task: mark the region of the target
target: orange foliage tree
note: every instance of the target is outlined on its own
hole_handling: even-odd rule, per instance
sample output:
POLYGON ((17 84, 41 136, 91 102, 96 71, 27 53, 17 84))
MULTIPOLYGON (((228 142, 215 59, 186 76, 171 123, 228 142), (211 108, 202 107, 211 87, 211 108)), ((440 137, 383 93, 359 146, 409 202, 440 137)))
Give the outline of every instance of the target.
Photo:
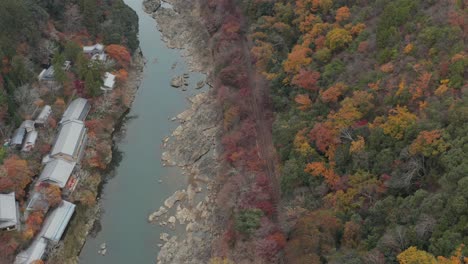
POLYGON ((55 185, 46 183, 39 184, 38 191, 43 194, 49 205, 52 207, 59 205, 62 200, 61 195, 61 191, 59 187, 55 185))
POLYGON ((426 157, 435 156, 446 151, 448 146, 442 138, 442 134, 440 130, 434 130, 430 131, 421 131, 417 137, 410 146, 409 150, 411 155, 421 154, 426 157))
POLYGON ((26 221, 26 231, 27 236, 36 234, 36 232, 40 230, 42 224, 44 219, 44 215, 42 211, 35 211, 30 214, 29 215, 26 221))
POLYGON ((131 58, 131 57, 130 53, 126 47, 119 45, 115 44, 111 44, 106 47, 106 53, 112 58, 118 62, 121 67, 128 68, 130 64, 131 58))
POLYGON ((333 102, 333 103, 337 102, 339 97, 347 90, 347 86, 344 83, 340 82, 330 87, 326 90, 320 93, 323 102, 333 102))
POLYGON ((310 108, 312 103, 312 102, 308 95, 304 94, 298 94, 295 98, 295 102, 299 104, 298 109, 304 111, 310 108))
POLYGON ((297 73, 304 67, 308 65, 312 62, 312 58, 310 57, 312 53, 311 49, 302 45, 296 45, 293 49, 288 55, 287 59, 284 63, 284 70, 289 73, 293 73, 293 74, 297 73))
POLYGON ((323 176, 328 185, 334 189, 336 189, 337 188, 340 181, 340 177, 334 172, 333 168, 327 168, 324 162, 314 162, 307 164, 307 165, 304 171, 311 174, 311 175, 316 177, 321 176, 323 176))
POLYGON ((22 198, 24 195, 24 190, 29 183, 31 182, 31 178, 33 174, 29 168, 26 160, 20 159, 18 156, 14 155, 4 160, 4 166, 6 170, 7 174, 10 179, 14 184, 14 190, 16 194, 17 198, 22 198))
POLYGON ((341 22, 345 21, 349 19, 351 15, 350 11, 348 7, 344 6, 345 7, 339 7, 341 8, 337 9, 335 19, 337 22, 341 22))

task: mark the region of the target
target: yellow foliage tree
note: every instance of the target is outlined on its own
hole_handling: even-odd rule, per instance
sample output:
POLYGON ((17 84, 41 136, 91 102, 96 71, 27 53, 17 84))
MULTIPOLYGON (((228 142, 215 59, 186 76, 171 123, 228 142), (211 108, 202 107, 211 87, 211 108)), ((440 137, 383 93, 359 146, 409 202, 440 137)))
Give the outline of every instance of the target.
POLYGON ((449 81, 448 79, 443 79, 445 80, 441 80, 440 83, 439 87, 435 90, 434 94, 439 97, 440 97, 448 91, 448 87, 449 81))
POLYGON ((354 141, 351 142, 350 150, 349 148, 350 153, 358 153, 365 149, 365 141, 363 137, 362 136, 358 136, 358 139, 354 141))
POLYGON ((396 139, 402 139, 407 128, 414 124, 417 119, 416 115, 409 112, 406 106, 401 107, 397 105, 397 107, 389 111, 389 115, 385 123, 380 126, 384 129, 384 133, 393 137, 396 139))
POLYGON ((397 258, 400 264, 437 264, 435 257, 431 254, 427 252, 422 250, 418 250, 416 247, 412 246, 407 249, 399 254, 397 258))
POLYGON ((336 28, 327 33, 326 38, 326 43, 329 49, 333 51, 334 50, 340 49, 345 47, 346 45, 352 41, 352 36, 350 32, 342 28, 336 28))

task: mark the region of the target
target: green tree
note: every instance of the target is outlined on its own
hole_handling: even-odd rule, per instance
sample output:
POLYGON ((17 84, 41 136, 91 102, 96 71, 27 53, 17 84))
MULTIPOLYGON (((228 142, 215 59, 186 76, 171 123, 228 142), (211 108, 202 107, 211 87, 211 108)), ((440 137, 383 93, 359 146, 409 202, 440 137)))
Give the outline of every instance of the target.
POLYGON ((245 234, 249 235, 254 231, 260 226, 260 220, 263 215, 262 211, 258 209, 249 209, 240 212, 236 215, 235 220, 235 226, 236 230, 245 234))

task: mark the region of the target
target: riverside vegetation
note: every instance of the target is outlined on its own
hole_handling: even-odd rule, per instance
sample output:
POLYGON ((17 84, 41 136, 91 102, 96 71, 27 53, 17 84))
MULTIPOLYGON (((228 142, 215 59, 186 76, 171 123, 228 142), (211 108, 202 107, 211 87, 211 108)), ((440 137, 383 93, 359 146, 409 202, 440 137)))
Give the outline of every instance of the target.
POLYGON ((217 177, 216 222, 221 232, 211 244, 210 258, 213 263, 465 263, 467 236, 466 230, 467 218, 467 121, 466 82, 468 57, 466 51, 466 1, 382 0, 297 0, 261 1, 241 0, 202 0, 197 2, 200 17, 209 33, 209 48, 213 57, 213 92, 223 116, 221 143, 223 168, 217 177), (276 152, 270 145, 271 134, 276 152))
MULTIPOLYGON (((7 139, 22 120, 32 118, 37 109, 45 105, 52 105, 52 114, 45 127, 40 129, 35 149, 29 153, 21 153, 12 148, 2 147, 0 154, 0 193, 15 191, 20 206, 20 210, 24 210, 32 184, 41 170, 41 158, 50 151, 58 122, 68 102, 78 95, 87 98, 92 105, 87 124, 89 138, 85 156, 81 165, 82 172, 88 176, 81 180, 76 189, 67 199, 77 205, 76 212, 66 234, 56 250, 48 252, 50 263, 67 263, 77 257, 86 236, 96 216, 96 199, 103 172, 112 160, 112 132, 130 106, 138 84, 143 62, 138 49, 138 16, 120 0, 105 1, 85 0, 74 0, 54 1, 6 0, 0 2, 0 23, 2 27, 0 34, 0 117, 1 139, 7 139), (106 52, 109 58, 106 62, 93 61, 83 55, 82 46, 102 43, 106 45, 106 52), (117 75, 117 84, 113 91, 105 96, 101 92, 102 77, 107 70, 117 75), (37 76, 41 69, 51 65, 55 66, 54 82, 37 82, 37 76), (62 66, 67 59, 73 64, 69 71, 65 71, 62 66)), ((0 263, 11 263, 16 253, 27 247, 34 236, 41 227, 44 217, 39 210, 29 216, 20 231, 0 231, 0 263)), ((61 201, 60 190, 54 190, 53 185, 47 193, 47 199, 52 207, 61 201)))

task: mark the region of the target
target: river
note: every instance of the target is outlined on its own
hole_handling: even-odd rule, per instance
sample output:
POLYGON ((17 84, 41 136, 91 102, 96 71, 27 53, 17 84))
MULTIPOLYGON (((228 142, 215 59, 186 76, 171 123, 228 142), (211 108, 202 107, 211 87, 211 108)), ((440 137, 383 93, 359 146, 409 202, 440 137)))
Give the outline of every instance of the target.
POLYGON ((187 66, 181 56, 180 51, 168 49, 163 42, 154 20, 142 10, 142 0, 124 0, 127 4, 136 11, 139 17, 140 37, 140 45, 147 62, 142 82, 129 115, 130 118, 123 127, 122 135, 118 137, 116 146, 122 157, 104 186, 100 198, 103 211, 100 221, 102 228, 95 237, 88 237, 80 256, 80 263, 86 264, 125 263, 143 264, 148 263, 155 263, 158 250, 159 236, 161 232, 168 232, 168 229, 147 222, 148 214, 158 209, 165 199, 181 186, 186 186, 185 177, 180 177, 180 169, 163 167, 160 161, 162 151, 161 146, 161 140, 172 132, 178 124, 168 120, 188 107, 187 97, 195 93, 194 89, 195 83, 204 77, 200 74, 191 74, 189 90, 184 92, 179 89, 174 89, 169 86, 171 77, 187 71, 187 66), (104 257, 98 254, 100 243, 107 243, 107 253, 104 257), (174 70, 170 68, 176 61, 178 65, 174 70))

